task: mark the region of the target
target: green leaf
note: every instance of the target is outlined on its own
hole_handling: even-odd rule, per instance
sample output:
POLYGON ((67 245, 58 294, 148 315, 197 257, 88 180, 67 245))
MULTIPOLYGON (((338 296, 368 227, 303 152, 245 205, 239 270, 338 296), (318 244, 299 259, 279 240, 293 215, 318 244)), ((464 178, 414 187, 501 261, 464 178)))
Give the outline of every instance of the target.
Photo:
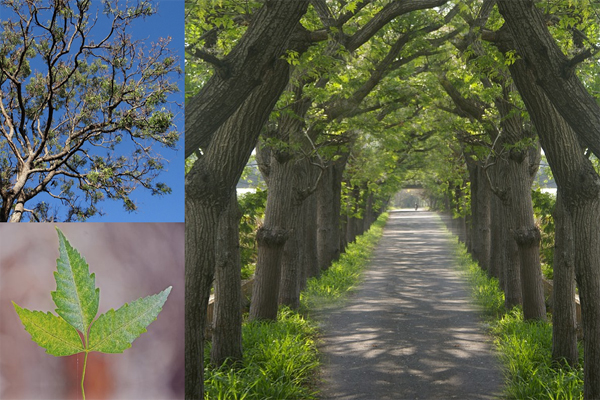
POLYGON ((83 333, 87 332, 87 329, 97 314, 99 302, 99 289, 95 287, 95 274, 89 274, 88 266, 84 258, 73 248, 60 230, 56 227, 59 238, 59 252, 60 256, 57 260, 57 272, 54 272, 57 286, 57 290, 51 293, 53 300, 57 307, 56 312, 68 323, 83 333))
POLYGON ((91 327, 88 346, 89 351, 97 351, 107 353, 120 353, 131 346, 131 344, 138 336, 147 331, 146 327, 155 320, 170 292, 172 287, 170 286, 158 294, 139 299, 129 304, 125 304, 116 311, 112 309, 99 317, 91 327))
POLYGON ((12 302, 17 313, 27 332, 29 332, 33 341, 42 347, 46 349, 46 353, 56 356, 66 356, 76 354, 84 351, 83 343, 77 331, 69 324, 64 319, 49 312, 33 311, 19 307, 16 303, 12 302))

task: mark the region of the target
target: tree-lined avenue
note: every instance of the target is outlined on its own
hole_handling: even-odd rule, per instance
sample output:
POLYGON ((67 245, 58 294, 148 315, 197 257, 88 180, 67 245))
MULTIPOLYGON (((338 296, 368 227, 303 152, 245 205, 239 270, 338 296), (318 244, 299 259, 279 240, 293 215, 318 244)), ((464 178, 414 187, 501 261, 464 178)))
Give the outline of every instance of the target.
POLYGON ((321 349, 324 355, 322 398, 339 400, 378 399, 491 399, 499 396, 502 377, 498 362, 491 349, 490 337, 486 335, 479 312, 466 290, 464 279, 456 269, 450 246, 451 239, 445 231, 438 216, 431 212, 401 210, 391 212, 381 240, 363 277, 363 281, 344 307, 323 312, 318 316, 323 323, 323 345, 321 349))

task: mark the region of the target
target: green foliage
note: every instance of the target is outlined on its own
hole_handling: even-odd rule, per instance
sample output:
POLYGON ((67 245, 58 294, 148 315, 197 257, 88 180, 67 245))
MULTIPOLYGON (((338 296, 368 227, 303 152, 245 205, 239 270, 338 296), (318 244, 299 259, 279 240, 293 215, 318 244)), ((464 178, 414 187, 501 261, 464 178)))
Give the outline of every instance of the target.
POLYGON ((256 232, 259 227, 263 217, 266 204, 267 191, 257 188, 256 193, 247 193, 238 197, 238 203, 240 208, 241 214, 239 229, 240 243, 240 250, 242 270, 242 279, 247 279, 252 276, 257 258, 256 232))
POLYGON ((99 316, 90 329, 89 342, 89 351, 95 351, 107 353, 122 353, 125 349, 130 348, 133 341, 142 333, 147 331, 146 327, 157 318, 158 313, 160 312, 172 288, 170 287, 157 294, 145 297, 124 305, 117 310, 112 309, 99 316))
POLYGON ((532 199, 536 221, 539 226, 541 233, 540 254, 543 265, 542 269, 545 276, 549 279, 553 278, 552 268, 553 266, 555 230, 554 220, 552 214, 555 207, 556 198, 552 194, 542 192, 539 188, 532 191, 532 199))
POLYGON ((194 153, 187 158, 186 157, 185 164, 185 173, 187 174, 192 168, 195 162, 197 161, 198 157, 195 153, 194 153))
POLYGON ((88 266, 83 258, 70 244, 61 231, 57 229, 59 237, 59 259, 57 259, 57 270, 54 274, 57 285, 57 290, 51 293, 53 300, 57 307, 56 312, 61 317, 79 331, 85 332, 92 322, 98 311, 99 299, 99 288, 95 288, 95 274, 89 274, 88 266))
POLYGON ((504 368, 505 378, 505 397, 511 399, 547 399, 560 400, 583 399, 583 350, 580 346, 580 367, 575 368, 553 364, 552 357, 552 325, 548 322, 524 322, 521 309, 517 307, 507 312, 504 308, 504 296, 498 285, 497 279, 489 278, 467 253, 464 245, 460 244, 456 248, 456 258, 460 267, 464 272, 470 284, 474 298, 478 304, 482 305, 486 314, 490 317, 489 325, 504 368))
POLYGON ((387 220, 388 214, 384 212, 366 233, 358 237, 354 243, 350 243, 344 254, 319 276, 308 280, 306 289, 301 294, 301 306, 307 311, 334 304, 359 283, 361 273, 367 264, 372 252, 383 234, 383 228, 387 220))
POLYGON ((163 169, 165 159, 155 151, 158 145, 174 150, 180 135, 173 122, 177 106, 170 97, 179 91, 175 79, 182 72, 179 60, 170 46, 170 38, 161 38, 149 45, 133 38, 130 31, 135 19, 154 15, 156 11, 148 0, 139 1, 134 5, 118 0, 102 1, 103 6, 90 1, 32 2, 0 0, 0 7, 7 17, 2 19, 0 58, 0 88, 5 119, 0 144, 0 162, 6 175, 2 180, 3 192, 14 192, 14 196, 2 196, 3 221, 9 218, 43 221, 83 221, 98 213, 97 202, 107 199, 119 200, 128 212, 137 209, 130 196, 133 190, 142 187, 157 195, 170 193, 170 188, 163 182, 157 190, 155 180, 163 169), (56 211, 42 202, 31 204, 42 193, 55 200, 56 211), (16 197, 27 203, 24 215, 14 212, 16 197), (96 18, 108 18, 108 25, 96 24, 96 18), (20 136, 8 132, 20 126, 20 136), (28 168, 22 168, 23 160, 28 160, 28 168))
MULTIPOLYGON (((313 373, 319 364, 317 348, 315 342, 317 333, 315 324, 287 308, 282 308, 279 312, 277 322, 267 322, 257 321, 244 324, 242 343, 245 353, 242 365, 233 365, 226 363, 218 369, 206 368, 205 377, 205 399, 239 399, 252 400, 275 399, 315 399, 315 393, 308 385, 312 378, 313 373)), ((208 354, 211 346, 207 346, 206 366, 210 361, 208 354)))
MULTIPOLYGON (((316 342, 318 331, 315 323, 310 318, 283 306, 279 311, 277 322, 254 321, 245 323, 242 328, 244 360, 236 364, 226 363, 216 370, 210 366, 210 343, 205 350, 205 399, 239 400, 289 399, 308 400, 317 398, 317 394, 311 385, 314 381, 314 374, 319 365, 319 360, 316 342)), ((310 279, 307 288, 301 295, 303 313, 308 315, 310 311, 336 302, 357 284, 362 270, 365 266, 377 242, 382 235, 383 228, 388 214, 382 214, 367 233, 357 238, 356 242, 349 245, 345 254, 318 278, 310 279)))
POLYGON ((495 324, 492 331, 496 338, 495 342, 500 351, 500 357, 506 369, 507 384, 505 391, 507 397, 518 399, 536 399, 540 398, 557 399, 583 399, 583 367, 573 368, 565 366, 558 367, 552 364, 552 326, 546 322, 523 322, 522 317, 522 310, 516 308, 508 313, 495 324))
POLYGON ((485 314, 493 318, 497 318, 505 314, 504 301, 505 303, 504 294, 499 288, 498 280, 494 278, 490 278, 471 257, 464 246, 456 246, 455 251, 455 257, 458 263, 459 268, 463 271, 471 287, 471 296, 475 299, 476 303, 483 307, 485 314))
POLYGON ((26 330, 30 333, 32 340, 42 347, 46 349, 46 353, 56 356, 65 356, 79 353, 85 351, 79 335, 72 325, 71 325, 62 318, 49 312, 33 311, 19 307, 16 303, 12 302, 14 307, 26 330))
POLYGON ((45 349, 47 353, 56 356, 63 356, 86 352, 81 384, 84 399, 83 383, 85 375, 85 364, 89 352, 119 353, 128 348, 137 337, 146 331, 146 327, 156 319, 170 292, 171 286, 156 295, 145 297, 124 305, 115 312, 113 308, 94 321, 98 310, 99 298, 99 288, 95 288, 95 274, 89 274, 88 266, 84 259, 70 244, 61 231, 57 228, 59 239, 59 259, 57 259, 57 270, 54 274, 58 289, 51 294, 56 306, 57 316, 49 312, 32 311, 20 307, 13 302, 14 307, 26 330, 30 333, 32 340, 45 349))

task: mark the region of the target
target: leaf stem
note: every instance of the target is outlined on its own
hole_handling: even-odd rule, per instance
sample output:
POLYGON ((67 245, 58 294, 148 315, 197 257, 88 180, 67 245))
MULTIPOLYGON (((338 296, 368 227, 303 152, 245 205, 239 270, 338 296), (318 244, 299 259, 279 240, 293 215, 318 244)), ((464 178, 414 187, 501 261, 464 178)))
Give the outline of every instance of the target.
POLYGON ((85 400, 84 381, 85 373, 86 369, 87 359, 89 352, 87 351, 85 351, 84 363, 83 366, 81 382, 81 386, 82 396, 83 400, 85 400))

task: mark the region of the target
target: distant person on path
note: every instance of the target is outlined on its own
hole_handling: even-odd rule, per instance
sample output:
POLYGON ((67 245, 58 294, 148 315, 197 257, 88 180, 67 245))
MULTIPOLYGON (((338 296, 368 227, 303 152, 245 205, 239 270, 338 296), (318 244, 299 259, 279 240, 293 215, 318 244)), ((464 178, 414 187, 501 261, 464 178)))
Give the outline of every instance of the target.
POLYGON ((415 211, 419 210, 418 209, 418 202, 415 202, 415 211))

